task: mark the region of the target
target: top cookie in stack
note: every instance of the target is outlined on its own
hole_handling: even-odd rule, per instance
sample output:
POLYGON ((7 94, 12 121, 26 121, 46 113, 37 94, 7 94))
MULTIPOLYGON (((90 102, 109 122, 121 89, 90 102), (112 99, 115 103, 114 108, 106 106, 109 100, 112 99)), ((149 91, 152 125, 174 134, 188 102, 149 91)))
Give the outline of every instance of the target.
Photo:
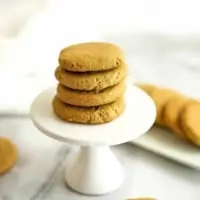
POLYGON ((59 57, 59 65, 55 72, 55 76, 59 83, 57 87, 57 94, 53 101, 53 108, 55 113, 61 118, 66 121, 79 123, 96 124, 105 123, 111 121, 119 116, 123 112, 124 108, 123 96, 125 89, 125 82, 124 80, 127 74, 127 67, 125 63, 123 53, 121 49, 113 44, 105 43, 96 43, 83 43, 70 46, 61 51, 59 57))

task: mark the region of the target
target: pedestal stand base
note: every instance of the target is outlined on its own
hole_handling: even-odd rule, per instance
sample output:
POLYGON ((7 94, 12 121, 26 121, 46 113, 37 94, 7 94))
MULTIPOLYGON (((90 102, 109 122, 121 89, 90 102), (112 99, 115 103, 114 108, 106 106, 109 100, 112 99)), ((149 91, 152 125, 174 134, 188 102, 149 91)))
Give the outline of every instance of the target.
POLYGON ((54 113, 52 109, 52 100, 56 93, 56 88, 50 88, 42 92, 33 102, 31 108, 31 117, 35 126, 45 134, 50 137, 64 142, 81 146, 80 150, 74 162, 67 166, 65 177, 67 184, 74 190, 80 193, 90 195, 102 195, 114 191, 122 184, 124 177, 123 171, 121 166, 114 154, 111 151, 109 146, 121 144, 137 138, 149 130, 149 129, 154 123, 156 116, 156 107, 152 99, 142 91, 133 85, 129 85, 126 90, 125 96, 126 104, 126 108, 121 116, 109 123, 98 125, 75 124, 66 122, 58 118, 54 113))
POLYGON ((65 179, 68 185, 74 190, 80 193, 90 195, 102 195, 113 191, 117 189, 123 182, 124 178, 124 174, 121 165, 111 150, 108 146, 100 146, 96 147, 81 147, 74 162, 69 165, 66 171, 65 175, 65 179))

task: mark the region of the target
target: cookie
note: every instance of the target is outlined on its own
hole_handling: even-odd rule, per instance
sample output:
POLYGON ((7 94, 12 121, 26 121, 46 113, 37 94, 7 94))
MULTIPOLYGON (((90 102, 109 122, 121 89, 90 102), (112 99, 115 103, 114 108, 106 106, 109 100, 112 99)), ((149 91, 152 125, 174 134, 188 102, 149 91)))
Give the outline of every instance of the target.
POLYGON ((127 200, 156 200, 156 199, 149 197, 138 197, 140 198, 136 198, 126 199, 127 200))
POLYGON ((200 125, 199 121, 200 117, 200 102, 190 102, 192 103, 188 103, 182 111, 181 114, 180 119, 180 123, 183 130, 187 136, 195 145, 200 146, 200 125))
POLYGON ((155 104, 157 109, 156 124, 161 126, 165 126, 166 125, 163 119, 163 109, 165 105, 169 100, 171 98, 178 94, 173 90, 165 88, 155 88, 152 92, 150 96, 151 96, 154 101, 155 104))
POLYGON ((155 88, 159 88, 151 84, 141 83, 138 84, 136 84, 136 86, 143 90, 145 92, 149 95, 151 96, 151 94, 155 88))
POLYGON ((163 116, 164 122, 168 128, 169 128, 176 134, 183 139, 186 139, 187 141, 187 137, 183 130, 181 128, 179 121, 179 117, 181 112, 186 105, 190 100, 190 99, 184 96, 180 95, 176 95, 176 96, 171 98, 166 104, 164 107, 163 112, 163 116))
POLYGON ((59 67, 56 69, 55 74, 56 79, 63 85, 69 88, 79 90, 85 90, 89 91, 91 90, 95 90, 99 91, 111 86, 115 85, 121 82, 127 75, 127 67, 123 62, 119 67, 111 70, 109 70, 98 72, 90 72, 76 73, 67 71, 59 67))
POLYGON ((79 107, 71 106, 62 102, 56 97, 53 100, 52 104, 54 112, 58 117, 65 121, 73 123, 92 124, 102 124, 107 123, 115 119, 120 116, 123 112, 125 108, 125 104, 123 98, 121 98, 112 103, 100 106, 87 108, 83 107, 79 107))
POLYGON ((125 89, 125 85, 124 81, 116 85, 105 89, 100 91, 101 92, 91 91, 81 91, 73 90, 63 86, 64 85, 59 84, 57 88, 57 97, 62 101, 67 104, 76 106, 87 107, 97 106, 110 103, 120 98, 124 93, 125 89))
POLYGON ((113 44, 102 42, 93 42, 89 43, 82 43, 73 45, 63 49, 60 53, 59 56, 59 62, 60 66, 68 71, 77 72, 99 71, 113 69, 119 67, 124 59, 123 51, 117 46, 113 44))
POLYGON ((17 159, 17 149, 15 145, 8 139, 6 138, 0 137, 0 174, 3 174, 11 170, 15 163, 17 159))

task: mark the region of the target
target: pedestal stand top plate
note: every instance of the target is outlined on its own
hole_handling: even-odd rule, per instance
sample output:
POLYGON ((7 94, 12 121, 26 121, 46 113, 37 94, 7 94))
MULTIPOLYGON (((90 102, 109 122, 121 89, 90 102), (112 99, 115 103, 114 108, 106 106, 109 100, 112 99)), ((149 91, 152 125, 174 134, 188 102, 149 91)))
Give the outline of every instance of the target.
POLYGON ((42 132, 49 136, 62 141, 88 146, 93 145, 115 145, 129 141, 137 138, 146 132, 151 127, 154 122, 156 114, 156 109, 154 104, 151 98, 138 88, 132 85, 128 85, 125 95, 126 108, 123 114, 115 120, 109 123, 100 125, 88 125, 69 123, 65 122, 57 117, 53 112, 52 107, 52 100, 56 92, 56 88, 54 87, 47 89, 40 94, 38 96, 33 102, 31 108, 31 116, 34 123, 42 132))

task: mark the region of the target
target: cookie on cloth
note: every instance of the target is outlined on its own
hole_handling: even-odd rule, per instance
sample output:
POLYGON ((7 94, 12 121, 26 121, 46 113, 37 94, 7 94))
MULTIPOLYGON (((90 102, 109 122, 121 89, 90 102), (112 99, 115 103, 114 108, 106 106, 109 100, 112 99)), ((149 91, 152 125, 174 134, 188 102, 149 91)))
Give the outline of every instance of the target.
POLYGON ((200 146, 200 102, 193 101, 193 102, 187 104, 182 111, 180 117, 180 123, 182 128, 184 132, 194 145, 200 146))
POLYGON ((12 169, 16 162, 17 158, 17 149, 15 145, 9 139, 2 137, 0 137, 0 174, 3 174, 7 172, 12 169))
POLYGON ((56 79, 63 85, 69 88, 79 90, 85 90, 89 91, 91 90, 95 90, 99 91, 111 86, 115 85, 119 83, 123 80, 124 80, 127 75, 127 67, 125 63, 121 63, 121 65, 117 68, 110 70, 95 72, 87 72, 79 73, 66 71, 66 70, 60 67, 57 67, 55 74, 56 79))
POLYGON ((125 83, 124 81, 116 85, 105 89, 98 92, 94 91, 83 91, 73 90, 63 86, 64 85, 59 84, 57 88, 57 96, 61 101, 70 105, 85 107, 88 107, 97 106, 110 103, 118 99, 124 94, 125 90, 125 83))
POLYGON ((166 125, 163 118, 163 113, 164 107, 169 100, 170 99, 178 94, 174 91, 174 90, 166 88, 155 88, 152 92, 150 96, 151 96, 154 101, 155 104, 157 109, 156 124, 160 126, 164 126, 166 125))
POLYGON ((124 55, 122 49, 119 47, 113 44, 104 42, 92 42, 88 43, 83 43, 72 45, 63 49, 61 51, 59 55, 59 62, 60 66, 68 71, 77 72, 99 71, 108 70, 113 69, 119 67, 124 59, 124 55))
POLYGON ((179 120, 180 115, 185 106, 192 100, 189 98, 180 94, 177 94, 177 95, 173 97, 168 101, 164 107, 163 112, 163 116, 164 122, 168 128, 170 128, 175 134, 183 139, 188 140, 188 138, 184 131, 182 129, 179 120))
POLYGON ((64 103, 60 101, 58 97, 54 97, 52 104, 54 112, 58 117, 65 121, 73 123, 94 124, 103 124, 111 121, 115 119, 120 116, 123 112, 125 108, 125 104, 123 98, 121 98, 109 104, 104 105, 95 107, 91 107, 89 108, 72 106, 64 103))

